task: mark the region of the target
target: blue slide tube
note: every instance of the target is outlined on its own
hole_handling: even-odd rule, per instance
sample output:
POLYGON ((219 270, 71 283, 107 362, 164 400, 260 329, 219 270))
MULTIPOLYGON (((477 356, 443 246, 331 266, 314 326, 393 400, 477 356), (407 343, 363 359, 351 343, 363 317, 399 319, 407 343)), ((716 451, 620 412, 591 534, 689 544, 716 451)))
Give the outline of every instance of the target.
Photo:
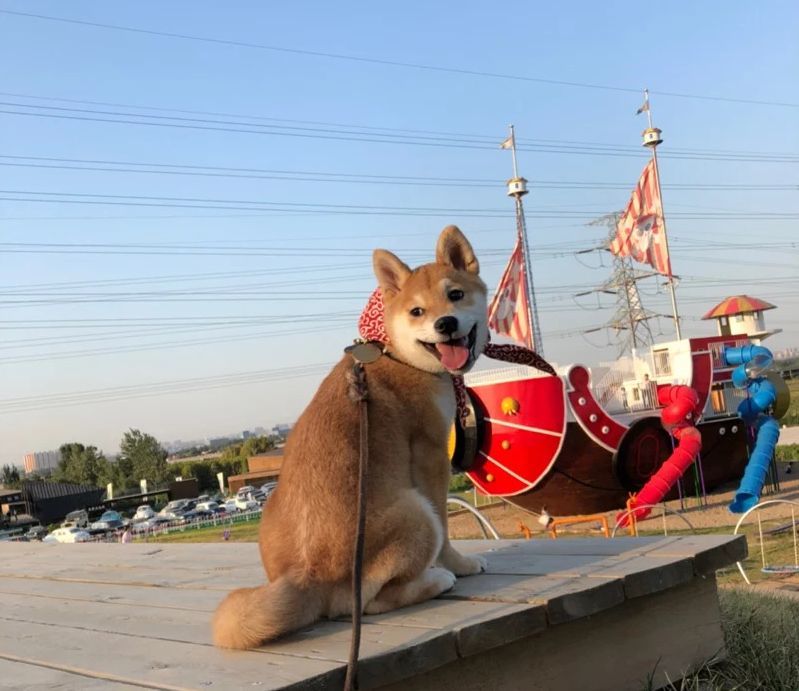
POLYGON ((756 441, 752 451, 739 488, 729 506, 730 513, 743 513, 757 504, 769 465, 779 438, 780 430, 778 422, 774 419, 763 415, 756 421, 757 433, 756 441))
POLYGON ((759 379, 754 381, 750 382, 748 389, 749 397, 741 402, 737 409, 738 415, 749 424, 754 423, 759 414, 763 412, 776 402, 776 390, 773 384, 766 379, 759 379))
POLYGON ((736 365, 745 364, 759 355, 765 356, 769 358, 769 362, 774 359, 770 350, 763 346, 750 344, 742 347, 728 347, 724 348, 724 358, 727 365, 731 367, 736 365))

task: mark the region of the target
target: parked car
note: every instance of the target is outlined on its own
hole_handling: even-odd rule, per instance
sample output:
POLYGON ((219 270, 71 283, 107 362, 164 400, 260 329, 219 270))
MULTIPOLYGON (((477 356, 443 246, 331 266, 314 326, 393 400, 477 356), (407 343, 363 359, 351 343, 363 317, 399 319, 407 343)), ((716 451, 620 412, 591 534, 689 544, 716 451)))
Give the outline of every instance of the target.
POLYGON ((82 509, 68 513, 61 526, 66 528, 71 527, 86 528, 89 524, 88 512, 82 509))
POLYGON ((167 525, 173 521, 165 516, 155 515, 149 519, 143 521, 132 523, 131 528, 132 532, 135 534, 156 530, 167 525))
POLYGON ((47 535, 48 531, 46 527, 42 526, 34 526, 25 533, 25 536, 30 540, 36 540, 40 541, 47 535))
POLYGON ((159 515, 174 519, 179 517, 183 513, 194 508, 196 504, 192 500, 184 499, 177 499, 169 502, 159 513, 159 515))
POLYGON ((55 530, 51 533, 43 538, 42 543, 72 543, 85 542, 91 540, 91 535, 87 532, 76 527, 62 527, 55 530))
POLYGON ((243 496, 237 496, 234 501, 236 508, 240 511, 251 511, 260 508, 260 503, 254 499, 243 496))
POLYGON ((98 520, 90 524, 90 529, 96 531, 105 531, 116 530, 123 527, 126 523, 120 513, 112 510, 108 510, 102 514, 98 520))
POLYGON ((145 504, 137 507, 136 511, 132 519, 134 522, 147 520, 151 518, 156 515, 155 512, 150 505, 145 504))
POLYGON ((216 501, 209 500, 202 502, 198 502, 194 510, 201 511, 205 511, 215 515, 218 514, 222 514, 226 512, 225 508, 219 505, 216 501))
POLYGON ((231 514, 235 513, 239 511, 238 507, 236 503, 236 498, 233 499, 229 499, 223 502, 220 506, 220 508, 223 508, 227 514, 231 514))
POLYGON ((182 523, 186 523, 213 518, 216 514, 212 511, 195 508, 183 513, 178 520, 182 523))

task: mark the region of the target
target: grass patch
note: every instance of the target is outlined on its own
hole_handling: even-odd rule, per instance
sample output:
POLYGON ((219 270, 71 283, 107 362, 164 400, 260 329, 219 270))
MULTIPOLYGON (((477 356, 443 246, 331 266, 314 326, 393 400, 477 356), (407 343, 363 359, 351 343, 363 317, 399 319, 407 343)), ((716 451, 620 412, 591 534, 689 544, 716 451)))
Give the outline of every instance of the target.
MULTIPOLYGON (((258 538, 258 533, 260 521, 260 515, 250 520, 228 524, 220 524, 216 526, 208 526, 200 528, 188 527, 171 529, 169 533, 147 538, 146 543, 200 543, 223 542, 225 529, 229 531, 229 542, 256 542, 258 538)), ((145 540, 135 540, 139 542, 145 540)))
MULTIPOLYGON (((799 689, 799 628, 795 625, 799 618, 799 601, 734 589, 722 589, 719 593, 723 628, 728 656, 724 661, 707 664, 689 676, 666 687, 670 691, 794 691, 799 689)), ((654 688, 651 680, 644 688, 648 690, 654 688)))

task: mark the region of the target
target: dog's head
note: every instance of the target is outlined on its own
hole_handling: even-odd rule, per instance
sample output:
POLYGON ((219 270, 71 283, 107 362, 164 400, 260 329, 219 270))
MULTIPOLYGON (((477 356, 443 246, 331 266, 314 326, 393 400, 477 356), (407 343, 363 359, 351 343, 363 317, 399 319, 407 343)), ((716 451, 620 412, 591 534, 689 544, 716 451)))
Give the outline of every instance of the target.
POLYGON ((435 373, 463 374, 470 369, 488 341, 486 286, 479 276, 479 265, 469 242, 456 226, 447 226, 438 238, 435 261, 412 270, 391 252, 376 249, 373 259, 375 273, 379 282, 385 306, 385 328, 394 354, 403 361, 419 369, 435 373))

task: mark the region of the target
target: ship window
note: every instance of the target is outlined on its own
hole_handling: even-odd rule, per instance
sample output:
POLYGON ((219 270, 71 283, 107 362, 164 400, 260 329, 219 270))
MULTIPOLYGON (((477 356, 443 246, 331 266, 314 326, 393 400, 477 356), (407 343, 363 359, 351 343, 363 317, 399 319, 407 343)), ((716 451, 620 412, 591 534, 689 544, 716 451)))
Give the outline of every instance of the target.
POLYGON ((728 320, 726 316, 721 316, 719 320, 721 325, 724 326, 725 326, 728 324, 728 320))
POLYGON ((737 322, 743 322, 744 320, 744 316, 743 314, 739 314, 734 316, 734 320, 737 322))
POLYGON ((654 362, 654 367, 656 376, 662 376, 671 374, 669 351, 653 352, 654 362))

